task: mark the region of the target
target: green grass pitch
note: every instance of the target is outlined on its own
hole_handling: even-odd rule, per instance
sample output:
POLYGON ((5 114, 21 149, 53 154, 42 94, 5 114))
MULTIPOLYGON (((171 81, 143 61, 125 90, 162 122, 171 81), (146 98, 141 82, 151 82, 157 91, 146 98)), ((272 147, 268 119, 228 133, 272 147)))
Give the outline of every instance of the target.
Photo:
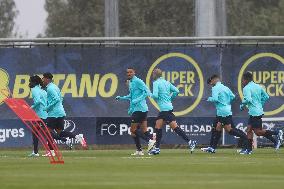
POLYGON ((113 150, 63 151, 65 165, 50 165, 48 159, 43 157, 35 158, 27 158, 28 151, 0 151, 0 189, 9 189, 61 189, 65 188, 72 189, 87 188, 98 189, 102 188, 125 189, 131 188, 138 189, 146 188, 165 189, 223 189, 227 188, 232 189, 284 189, 284 150, 282 149, 277 153, 272 149, 256 149, 252 155, 242 155, 237 154, 235 149, 221 149, 215 154, 207 154, 198 150, 194 154, 190 154, 184 149, 173 149, 169 150, 163 150, 159 156, 130 157, 131 150, 113 150))

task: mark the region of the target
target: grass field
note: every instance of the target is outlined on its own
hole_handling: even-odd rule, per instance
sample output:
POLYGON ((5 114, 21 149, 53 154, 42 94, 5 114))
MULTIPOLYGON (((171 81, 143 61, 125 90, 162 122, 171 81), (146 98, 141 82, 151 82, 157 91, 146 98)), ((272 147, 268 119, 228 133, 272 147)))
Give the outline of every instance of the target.
POLYGON ((185 189, 189 188, 200 189, 221 189, 225 188, 236 189, 248 189, 252 188, 263 189, 284 189, 284 150, 282 149, 277 153, 272 149, 257 149, 254 154, 247 156, 242 156, 237 154, 235 149, 224 149, 220 150, 215 154, 208 154, 198 151, 190 156, 185 149, 173 149, 171 150, 163 150, 159 156, 145 156, 141 158, 130 157, 131 150, 100 150, 78 151, 63 151, 65 161, 65 165, 50 165, 47 158, 27 158, 28 151, 0 151, 0 188, 3 189, 23 188, 36 189, 89 188, 97 189, 102 188, 111 188, 120 189, 131 188, 140 189, 144 188, 167 189, 185 189))

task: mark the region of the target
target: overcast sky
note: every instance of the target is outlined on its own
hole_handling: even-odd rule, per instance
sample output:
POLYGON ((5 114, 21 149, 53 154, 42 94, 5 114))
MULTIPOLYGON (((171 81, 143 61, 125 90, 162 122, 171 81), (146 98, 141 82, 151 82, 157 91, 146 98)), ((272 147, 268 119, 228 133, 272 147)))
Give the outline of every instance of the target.
POLYGON ((47 14, 44 8, 44 6, 45 0, 14 0, 18 9, 19 13, 16 19, 16 24, 17 32, 26 37, 32 38, 37 36, 40 33, 44 33, 44 29, 46 25, 45 20, 47 16, 47 14))

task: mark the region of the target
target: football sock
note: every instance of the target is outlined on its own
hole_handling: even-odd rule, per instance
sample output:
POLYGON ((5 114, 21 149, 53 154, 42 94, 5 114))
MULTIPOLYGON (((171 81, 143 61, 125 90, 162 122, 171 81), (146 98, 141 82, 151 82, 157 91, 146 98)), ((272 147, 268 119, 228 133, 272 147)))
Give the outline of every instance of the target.
POLYGON ((155 128, 156 136, 156 148, 160 148, 160 145, 162 137, 162 129, 159 129, 155 128))
POLYGON ((136 147, 137 151, 142 151, 142 149, 139 137, 138 136, 134 136, 136 137, 133 137, 136 147))
POLYGON ((33 151, 36 155, 38 152, 38 139, 35 134, 32 135, 33 141, 33 147, 34 147, 33 151))
POLYGON ((221 133, 223 132, 215 130, 213 134, 212 132, 213 138, 213 143, 211 147, 214 149, 216 149, 219 141, 221 137, 221 133))
POLYGON ((176 127, 174 130, 175 132, 187 142, 189 142, 189 139, 185 132, 179 127, 176 127))
POLYGON ((139 137, 148 142, 150 139, 150 138, 151 137, 147 136, 139 130, 138 129, 135 131, 135 135, 139 137))
POLYGON ((265 137, 271 141, 272 142, 274 143, 272 144, 276 144, 276 140, 272 135, 276 134, 275 133, 275 131, 267 130, 266 131, 264 135, 264 137, 265 137))
POLYGON ((229 132, 230 135, 236 136, 240 138, 241 138, 242 147, 243 149, 247 149, 248 147, 248 142, 247 135, 242 131, 238 129, 234 128, 232 128, 229 132))

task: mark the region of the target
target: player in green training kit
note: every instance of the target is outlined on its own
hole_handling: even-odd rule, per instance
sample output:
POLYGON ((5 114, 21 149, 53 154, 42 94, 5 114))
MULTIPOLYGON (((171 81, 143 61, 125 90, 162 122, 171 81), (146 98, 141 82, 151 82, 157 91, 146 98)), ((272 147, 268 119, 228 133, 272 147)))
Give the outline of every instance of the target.
POLYGON ((130 130, 136 146, 136 152, 130 155, 144 155, 141 145, 139 137, 143 139, 148 142, 148 151, 149 151, 153 148, 155 144, 155 140, 152 140, 152 136, 150 134, 147 129, 147 119, 148 107, 146 101, 147 96, 151 95, 150 91, 146 85, 142 80, 135 76, 135 70, 132 68, 128 68, 127 71, 127 78, 129 81, 129 94, 125 96, 117 96, 116 99, 119 100, 129 100, 130 102, 130 106, 128 110, 128 114, 131 115, 131 126, 130 130), (141 131, 139 129, 140 127, 141 131))
POLYGON ((252 152, 253 132, 258 136, 263 136, 270 140, 274 145, 275 149, 278 150, 281 145, 283 138, 283 131, 281 130, 277 131, 265 130, 262 127, 262 117, 264 113, 263 108, 263 107, 265 103, 269 98, 268 94, 267 94, 261 86, 255 83, 254 84, 252 73, 248 72, 243 75, 242 81, 243 87, 244 85, 243 91, 243 95, 244 97, 240 106, 241 112, 246 106, 248 109, 249 119, 248 123, 247 134, 249 141, 249 149, 248 149, 250 153, 252 152), (272 136, 275 135, 276 139, 272 136))
MULTIPOLYGON (((85 139, 84 139, 82 134, 78 134, 76 135, 68 131, 64 131, 64 119, 66 115, 63 105, 63 98, 61 95, 60 89, 52 82, 53 76, 52 74, 48 72, 43 74, 43 82, 46 87, 47 93, 47 105, 46 110, 48 114, 47 123, 48 128, 52 131, 56 131, 58 133, 59 137, 65 138, 69 137, 69 142, 71 138, 74 138, 78 140, 85 149, 87 146, 85 139)), ((51 155, 49 152, 42 156, 53 156, 55 155, 51 145, 49 143, 49 146, 51 150, 51 155)))
POLYGON ((211 138, 211 146, 206 148, 201 148, 202 151, 210 153, 215 153, 219 139, 220 139, 222 130, 222 127, 224 127, 225 131, 231 135, 241 138, 243 146, 242 147, 242 151, 241 149, 240 154, 247 154, 248 142, 248 140, 246 134, 242 131, 240 129, 234 128, 232 117, 231 103, 235 98, 235 96, 230 89, 221 83, 220 80, 219 76, 215 75, 212 75, 206 82, 212 86, 212 96, 208 98, 208 100, 206 101, 212 102, 216 105, 217 115, 213 125, 213 129, 211 138))
POLYGON ((160 146, 162 135, 162 126, 166 124, 169 124, 171 128, 172 129, 181 137, 184 139, 189 146, 189 150, 190 149, 192 153, 196 145, 196 141, 190 140, 189 139, 185 132, 179 127, 178 127, 175 116, 173 113, 173 107, 172 102, 175 98, 178 95, 179 91, 176 87, 162 77, 162 71, 159 69, 155 69, 153 72, 153 80, 154 78, 153 87, 153 93, 151 97, 156 101, 159 107, 160 111, 156 121, 155 129, 156 137, 156 143, 155 148, 152 149, 149 154, 151 154, 155 155, 160 154, 160 146))
MULTIPOLYGON (((46 120, 48 115, 45 109, 46 109, 47 103, 47 96, 46 91, 45 91, 41 88, 42 84, 42 82, 41 78, 37 75, 33 76, 31 76, 29 82, 29 87, 31 88, 31 92, 33 101, 33 105, 31 107, 36 113, 40 119, 41 118, 46 124, 46 120)), ((34 133, 32 134, 33 144, 33 152, 28 156, 33 157, 37 157, 39 156, 38 151, 38 139, 34 133)))

